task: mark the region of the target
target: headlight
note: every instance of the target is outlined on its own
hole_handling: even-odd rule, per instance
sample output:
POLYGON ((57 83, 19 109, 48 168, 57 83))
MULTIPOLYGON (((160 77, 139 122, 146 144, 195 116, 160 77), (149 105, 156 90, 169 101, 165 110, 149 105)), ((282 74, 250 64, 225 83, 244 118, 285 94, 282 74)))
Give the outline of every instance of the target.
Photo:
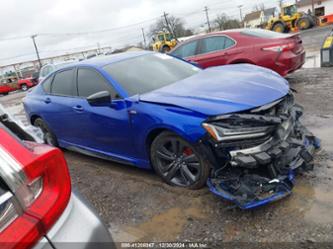
POLYGON ((247 139, 258 138, 267 135, 271 131, 273 127, 271 126, 246 127, 228 128, 220 126, 221 125, 207 123, 203 123, 202 125, 213 138, 217 141, 227 141, 236 140, 247 139))

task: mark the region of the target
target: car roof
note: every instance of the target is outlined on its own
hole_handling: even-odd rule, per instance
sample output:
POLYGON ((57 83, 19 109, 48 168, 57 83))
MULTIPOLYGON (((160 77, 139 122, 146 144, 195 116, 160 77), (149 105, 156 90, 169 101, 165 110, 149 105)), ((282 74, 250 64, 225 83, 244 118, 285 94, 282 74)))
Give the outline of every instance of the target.
POLYGON ((76 66, 89 66, 98 67, 100 68, 110 64, 129 59, 146 54, 155 53, 151 51, 135 51, 133 52, 126 52, 109 55, 106 56, 96 57, 78 62, 74 62, 63 67, 64 68, 76 66))

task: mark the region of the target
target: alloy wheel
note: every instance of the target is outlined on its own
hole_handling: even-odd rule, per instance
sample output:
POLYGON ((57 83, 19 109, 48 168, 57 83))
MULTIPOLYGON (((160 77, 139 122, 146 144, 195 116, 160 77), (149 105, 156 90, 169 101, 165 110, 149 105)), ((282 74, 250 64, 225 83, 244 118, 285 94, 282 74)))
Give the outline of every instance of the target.
POLYGON ((155 153, 157 165, 161 173, 166 181, 178 186, 190 186, 197 182, 200 176, 201 172, 201 168, 200 161, 194 151, 192 147, 185 143, 181 140, 175 137, 166 139, 160 144, 155 153))

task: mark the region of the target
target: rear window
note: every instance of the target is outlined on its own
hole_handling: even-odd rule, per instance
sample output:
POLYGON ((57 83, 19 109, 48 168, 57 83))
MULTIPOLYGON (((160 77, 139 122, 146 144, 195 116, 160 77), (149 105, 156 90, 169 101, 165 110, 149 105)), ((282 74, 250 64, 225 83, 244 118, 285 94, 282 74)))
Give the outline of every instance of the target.
POLYGON ((285 38, 291 36, 288 34, 280 33, 268 30, 258 29, 247 29, 242 31, 241 30, 241 34, 245 35, 252 36, 260 38, 269 38, 267 39, 274 38, 285 38))
POLYGON ((51 76, 49 77, 45 80, 44 81, 42 84, 42 86, 44 90, 46 93, 50 93, 51 91, 51 85, 53 77, 51 76))
POLYGON ((68 70, 67 70, 56 73, 56 74, 54 77, 52 85, 52 94, 66 96, 72 96, 74 91, 73 82, 74 70, 72 69, 68 70))

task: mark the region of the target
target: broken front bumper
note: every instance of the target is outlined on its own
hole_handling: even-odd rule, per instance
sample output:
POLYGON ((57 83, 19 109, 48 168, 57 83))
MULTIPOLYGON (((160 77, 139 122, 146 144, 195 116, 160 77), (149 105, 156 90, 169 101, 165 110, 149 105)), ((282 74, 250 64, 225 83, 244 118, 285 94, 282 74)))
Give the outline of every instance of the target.
POLYGON ((218 118, 211 122, 219 129, 219 126, 228 127, 229 132, 232 126, 239 123, 243 126, 250 126, 252 130, 254 126, 269 126, 270 130, 257 136, 249 136, 248 132, 245 137, 244 132, 238 125, 237 132, 243 131, 243 136, 233 136, 237 139, 231 141, 217 142, 209 140, 209 143, 215 158, 215 165, 212 177, 208 181, 209 189, 216 195, 233 202, 241 208, 246 209, 254 208, 285 197, 290 194, 294 184, 294 180, 295 176, 299 170, 310 169, 313 167, 313 155, 315 151, 320 145, 319 140, 312 135, 300 122, 299 119, 302 114, 302 108, 294 103, 292 95, 288 95, 273 105, 254 110, 249 113, 229 115, 221 119, 218 118))

